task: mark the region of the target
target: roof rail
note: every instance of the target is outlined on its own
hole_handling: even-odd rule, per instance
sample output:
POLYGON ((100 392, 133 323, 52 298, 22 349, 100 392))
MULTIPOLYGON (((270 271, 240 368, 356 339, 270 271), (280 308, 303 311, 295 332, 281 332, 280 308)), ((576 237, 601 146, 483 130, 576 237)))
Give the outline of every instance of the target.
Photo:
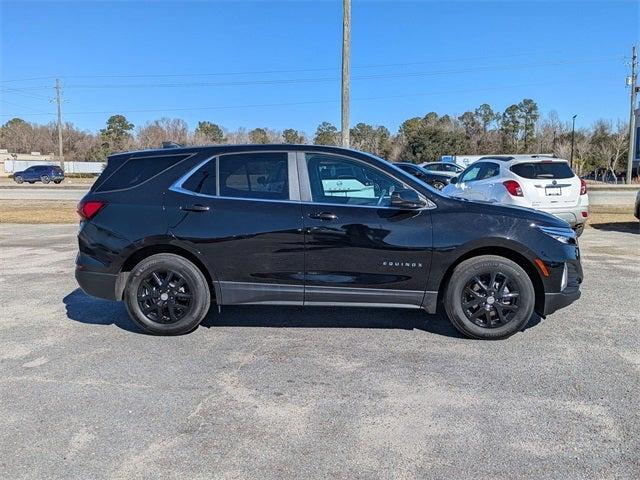
POLYGON ((163 141, 162 144, 161 148, 165 149, 170 148, 181 148, 184 146, 176 142, 170 141, 163 141))

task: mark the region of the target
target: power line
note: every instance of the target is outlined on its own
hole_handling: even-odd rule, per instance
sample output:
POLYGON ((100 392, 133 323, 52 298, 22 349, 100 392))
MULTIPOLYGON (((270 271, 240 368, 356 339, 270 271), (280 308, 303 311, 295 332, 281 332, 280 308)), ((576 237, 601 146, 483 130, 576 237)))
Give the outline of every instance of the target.
MULTIPOLYGON (((57 77, 66 79, 73 78, 168 78, 249 75, 260 75, 292 73, 335 71, 340 69, 337 67, 327 67, 323 68, 311 68, 284 70, 271 70, 236 72, 189 73, 169 74, 123 74, 101 75, 64 75, 57 77)), ((422 65, 473 60, 483 60, 499 58, 510 58, 527 55, 532 53, 519 53, 519 54, 452 59, 432 61, 422 61, 399 63, 392 63, 373 65, 365 65, 350 68, 364 69, 369 68, 383 68, 416 65, 422 65)), ((549 61, 540 63, 522 64, 533 66, 560 65, 578 63, 588 63, 600 60, 587 60, 585 61, 549 61)), ((283 82, 287 83, 305 81, 321 81, 334 80, 334 78, 322 78, 318 79, 293 79, 257 81, 257 83, 283 82)), ((482 70, 488 68, 510 68, 510 65, 489 65, 491 66, 469 67, 465 68, 462 73, 473 70, 482 70)), ((11 90, 35 90, 52 88, 46 84, 36 86, 27 86, 19 89, 11 88, 11 90)), ((56 78, 52 77, 35 77, 28 79, 1 80, 0 83, 56 78)), ((107 86, 95 85, 71 85, 76 88, 107 88, 107 86)), ((396 73, 394 74, 384 74, 376 75, 375 78, 386 78, 390 75, 402 77, 407 73, 396 73)), ((186 86, 214 86, 219 84, 184 84, 186 86)), ((604 57, 604 61, 620 60, 620 57, 604 57)), ((127 84, 120 85, 114 84, 115 87, 127 87, 127 84)), ((145 87, 150 84, 135 84, 136 86, 145 87)), ((182 86, 183 84, 167 84, 171 86, 182 86)), ((239 84, 245 84, 245 81, 235 81, 239 84)), ((425 73, 417 72, 412 75, 420 75, 425 73)), ((362 76, 357 78, 369 78, 369 76, 362 76)), ((458 73, 457 69, 451 73, 458 73)), ((229 82, 230 85, 236 82, 229 82)), ((7 89, 11 87, 1 87, 7 89)))
MULTIPOLYGON (((168 74, 164 73, 142 74, 115 74, 46 76, 16 79, 0 80, 0 83, 18 82, 59 78, 61 79, 78 78, 161 78, 180 77, 203 76, 223 76, 264 74, 297 73, 327 71, 338 71, 341 67, 317 67, 315 68, 289 69, 249 71, 213 72, 168 74)), ((408 62, 379 64, 374 64, 355 66, 351 66, 352 69, 384 68, 415 65, 425 64, 446 63, 504 58, 512 58, 522 56, 528 56, 543 53, 547 53, 558 54, 563 52, 556 50, 545 51, 523 52, 502 55, 439 59, 433 60, 424 60, 408 62)))
MULTIPOLYGON (((341 77, 316 77, 310 78, 233 81, 211 82, 165 83, 108 84, 75 84, 66 85, 66 89, 90 89, 153 88, 181 88, 227 86, 267 85, 288 84, 318 83, 339 81, 341 77)), ((435 71, 419 72, 409 72, 385 74, 377 74, 352 76, 352 80, 368 80, 394 78, 425 77, 485 71, 509 69, 523 69, 548 66, 559 66, 607 62, 612 60, 604 60, 585 60, 550 62, 503 65, 491 65, 435 71)))
MULTIPOLYGON (((317 100, 294 102, 287 102, 256 104, 233 105, 198 107, 166 108, 155 108, 127 110, 116 109, 103 111, 66 112, 65 115, 85 115, 110 114, 119 113, 123 114, 192 111, 221 110, 229 109, 246 108, 277 107, 320 104, 337 103, 341 101, 338 98, 331 100, 317 100)), ((490 91, 501 90, 509 88, 521 88, 537 86, 548 85, 572 83, 573 79, 568 81, 542 82, 523 84, 502 85, 491 87, 471 89, 458 89, 405 94, 353 98, 351 100, 362 101, 409 98, 424 96, 490 91)), ((15 116, 15 114, 0 114, 4 116, 15 116)), ((54 112, 45 115, 55 116, 54 112)))

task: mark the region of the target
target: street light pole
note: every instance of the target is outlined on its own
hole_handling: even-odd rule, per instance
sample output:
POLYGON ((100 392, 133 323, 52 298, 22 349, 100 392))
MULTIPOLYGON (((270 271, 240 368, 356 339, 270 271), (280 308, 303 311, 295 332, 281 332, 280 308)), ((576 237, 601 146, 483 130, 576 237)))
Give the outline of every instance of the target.
POLYGON ((574 151, 575 131, 575 120, 578 114, 574 114, 572 118, 572 128, 571 143, 570 164, 570 165, 573 170, 573 161, 574 151))

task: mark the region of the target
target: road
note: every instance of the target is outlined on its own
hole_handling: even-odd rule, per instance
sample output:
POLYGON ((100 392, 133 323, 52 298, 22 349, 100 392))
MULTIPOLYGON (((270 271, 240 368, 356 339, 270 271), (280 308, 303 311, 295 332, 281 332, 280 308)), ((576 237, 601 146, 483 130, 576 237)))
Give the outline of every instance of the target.
POLYGON ((634 205, 635 200, 638 189, 628 189, 612 190, 592 189, 588 192, 590 205, 607 206, 617 206, 634 205))
POLYGON ((414 478, 427 479, 526 478, 548 479, 639 478, 640 440, 640 302, 638 298, 640 271, 640 234, 590 229, 580 238, 586 275, 582 300, 544 320, 533 318, 526 330, 505 341, 487 342, 461 339, 444 318, 407 310, 275 307, 225 307, 220 314, 213 310, 196 332, 180 337, 153 337, 140 333, 131 323, 122 304, 90 298, 77 288, 73 275, 76 225, 0 225, 0 285, 3 301, 0 336, 0 478, 198 478, 278 479, 323 478, 365 479, 414 478))
MULTIPOLYGON (((53 186, 40 187, 31 185, 18 187, 14 186, 6 186, 4 187, 0 185, 0 200, 70 200, 77 201, 85 194, 89 187, 81 186, 70 188, 57 188, 53 186)), ((590 205, 622 206, 634 204, 637 190, 628 189, 616 190, 599 190, 593 189, 589 191, 590 205)))
POLYGON ((66 188, 44 187, 39 188, 32 186, 12 188, 4 188, 0 187, 0 200, 22 200, 26 201, 41 200, 58 200, 79 201, 86 193, 89 188, 66 188))

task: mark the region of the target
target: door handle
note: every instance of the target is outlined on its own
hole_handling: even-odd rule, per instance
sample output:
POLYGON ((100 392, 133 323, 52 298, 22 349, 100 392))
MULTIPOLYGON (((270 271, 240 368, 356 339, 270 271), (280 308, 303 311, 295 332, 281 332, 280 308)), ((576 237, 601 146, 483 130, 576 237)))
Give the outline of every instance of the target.
POLYGON ((335 214, 330 212, 315 212, 308 214, 309 218, 323 220, 327 221, 334 220, 335 220, 339 217, 335 214))
POLYGON ((207 205, 197 204, 193 204, 195 205, 185 206, 180 206, 181 210, 185 211, 194 212, 202 212, 209 211, 210 207, 207 205))

